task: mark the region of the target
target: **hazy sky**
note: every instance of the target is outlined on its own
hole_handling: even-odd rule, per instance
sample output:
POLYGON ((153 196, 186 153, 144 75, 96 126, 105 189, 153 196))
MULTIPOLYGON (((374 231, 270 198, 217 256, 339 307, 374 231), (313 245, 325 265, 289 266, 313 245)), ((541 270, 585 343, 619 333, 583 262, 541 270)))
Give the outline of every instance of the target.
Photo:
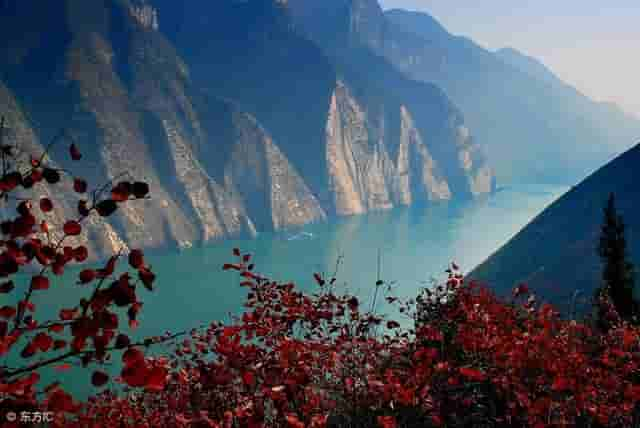
POLYGON ((615 102, 640 118, 640 0, 416 0, 379 0, 384 9, 401 8, 426 11, 435 17, 452 33, 469 37, 481 45, 492 50, 507 46, 514 47, 542 61, 560 77, 594 99, 615 102))

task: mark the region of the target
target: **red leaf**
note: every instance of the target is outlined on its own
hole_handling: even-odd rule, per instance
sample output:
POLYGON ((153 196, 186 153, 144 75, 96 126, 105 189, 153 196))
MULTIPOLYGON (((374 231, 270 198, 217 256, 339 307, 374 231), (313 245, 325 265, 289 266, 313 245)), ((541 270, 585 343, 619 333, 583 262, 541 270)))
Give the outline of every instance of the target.
POLYGON ((636 334, 635 334, 633 330, 627 327, 624 331, 623 334, 623 345, 624 349, 628 350, 632 349, 633 345, 637 343, 638 342, 638 338, 636 334))
POLYGON ((87 190, 87 182, 84 180, 79 178, 75 178, 74 181, 73 187, 75 192, 80 193, 85 193, 87 190))
POLYGON ((18 303, 18 307, 21 308, 26 311, 33 312, 35 311, 35 306, 31 301, 27 302, 23 300, 22 300, 18 303))
POLYGON ((64 262, 60 262, 56 261, 52 266, 52 271, 54 274, 55 275, 59 276, 63 274, 64 272, 64 266, 65 266, 64 262))
POLYGON ((121 376, 124 382, 130 386, 135 387, 142 387, 146 385, 147 377, 149 371, 147 366, 144 360, 137 360, 132 363, 125 366, 122 371, 121 376))
POLYGON ((0 285, 0 293, 5 294, 6 294, 12 291, 15 287, 13 281, 9 281, 0 285))
POLYGON ((95 371, 92 375, 91 381, 93 386, 98 387, 100 387, 104 385, 108 382, 109 378, 109 376, 105 373, 101 371, 95 371))
POLYGON ((255 374, 254 376, 253 372, 247 371, 245 372, 244 372, 242 377, 243 381, 244 384, 248 386, 253 386, 255 383, 255 374))
POLYGON ((43 171, 40 169, 34 169, 31 173, 31 175, 30 176, 34 183, 37 183, 41 181, 43 177, 43 171))
POLYGON ((485 374, 478 370, 471 368, 461 367, 463 368, 459 368, 459 370, 460 374, 473 381, 482 381, 486 379, 486 378, 485 374))
POLYGON ((53 340, 48 334, 41 332, 36 335, 33 340, 33 344, 42 352, 46 352, 51 348, 53 344, 53 340))
POLYGON ((121 182, 112 188, 111 195, 112 199, 116 202, 123 202, 129 199, 131 192, 131 183, 127 182, 121 182))
POLYGON ((141 361, 144 362, 144 357, 143 353, 139 350, 135 348, 129 348, 123 353, 122 360, 125 365, 133 365, 141 361))
POLYGON ((88 251, 86 247, 84 246, 78 246, 80 247, 76 247, 73 251, 73 258, 74 258, 76 262, 80 263, 85 261, 88 257, 88 251))
POLYGON ((554 391, 562 391, 570 389, 570 385, 568 379, 564 377, 560 376, 558 376, 554 381, 554 382, 551 388, 554 391))
POLYGON ((15 307, 9 306, 3 306, 0 310, 0 317, 7 319, 11 318, 12 317, 16 314, 17 310, 16 311, 15 307))
POLYGON ((160 391, 164 389, 167 378, 167 374, 168 372, 166 368, 158 366, 154 366, 151 370, 148 371, 146 379, 145 384, 146 389, 154 391, 160 391))
POLYGON ((52 201, 48 198, 42 198, 40 201, 40 208, 42 212, 49 212, 53 210, 53 205, 52 201))
POLYGON ((59 314, 59 318, 64 321, 68 321, 71 320, 75 317, 77 309, 61 309, 59 314))
POLYGON ((123 349, 129 346, 131 342, 129 337, 128 336, 123 334, 120 334, 116 337, 115 346, 118 349, 123 349))
POLYGON ((305 428, 305 426, 299 419, 295 414, 288 414, 286 415, 286 419, 289 428, 305 428))
POLYGON ((41 275, 37 275, 37 276, 32 277, 31 284, 31 289, 34 290, 45 290, 49 288, 50 284, 49 279, 46 277, 41 275))
POLYGON ((80 272, 79 277, 79 283, 82 284, 87 284, 93 281, 97 276, 97 274, 95 270, 91 269, 85 269, 80 272))
POLYGON ((144 258, 143 253, 140 249, 135 249, 130 252, 129 257, 129 263, 134 269, 138 269, 143 266, 144 262, 144 258))
POLYGON ((66 222, 63 227, 63 230, 66 235, 72 236, 76 236, 80 234, 82 229, 80 224, 76 221, 71 220, 66 222))
POLYGON ((76 161, 80 160, 82 156, 80 152, 75 144, 71 144, 69 148, 69 152, 72 159, 72 160, 76 161))
POLYGON ((139 278, 147 290, 151 291, 153 290, 153 284, 156 278, 155 274, 148 269, 143 267, 139 269, 138 274, 139 278))
POLYGON ((379 416, 378 415, 377 420, 379 427, 384 428, 396 428, 397 425, 396 420, 394 416, 379 416))
POLYGON ((46 406, 47 410, 58 413, 72 413, 76 412, 79 408, 79 404, 74 403, 71 395, 67 393, 60 389, 56 389, 48 397, 46 406))

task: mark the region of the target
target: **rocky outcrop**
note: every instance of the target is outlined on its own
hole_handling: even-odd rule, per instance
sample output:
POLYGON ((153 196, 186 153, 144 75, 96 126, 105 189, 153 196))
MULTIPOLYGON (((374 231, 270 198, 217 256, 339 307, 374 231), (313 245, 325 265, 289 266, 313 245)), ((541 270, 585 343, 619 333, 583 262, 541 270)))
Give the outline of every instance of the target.
POLYGON ((339 82, 332 97, 327 126, 327 162, 330 180, 329 189, 334 196, 333 205, 337 215, 358 214, 373 210, 388 209, 394 206, 408 205, 417 200, 447 200, 451 198, 451 192, 447 182, 442 176, 436 163, 429 152, 413 122, 413 117, 403 105, 399 114, 400 125, 399 146, 394 159, 385 142, 385 117, 369 118, 366 112, 343 82, 339 82))
POLYGON ((260 213, 269 213, 269 217, 263 219, 262 230, 268 229, 280 230, 291 227, 302 226, 308 223, 326 220, 327 215, 296 169, 260 125, 249 114, 235 113, 234 120, 239 131, 237 142, 234 146, 230 161, 225 171, 225 180, 237 189, 242 199, 251 212, 260 213))
MULTIPOLYGON (((293 31, 285 2, 244 2, 226 1, 195 8, 161 0, 110 0, 38 2, 26 0, 4 4, 0 20, 2 88, 2 113, 21 130, 16 136, 30 143, 35 152, 62 127, 80 143, 84 163, 71 164, 63 153, 50 153, 53 161, 98 185, 126 174, 150 183, 152 200, 127 205, 105 224, 100 218, 83 239, 94 243, 104 255, 122 246, 153 248, 187 247, 203 242, 289 228, 325 220, 334 215, 355 214, 419 202, 445 200, 489 191, 482 181, 486 163, 469 135, 460 132, 462 120, 438 91, 417 90, 415 100, 385 92, 386 81, 360 83, 342 75, 319 47, 293 31), (433 111, 417 108, 419 102, 438 106, 433 111), (37 6, 48 19, 33 14, 37 6), (217 63, 216 56, 230 59, 217 63)), ((57 215, 60 219, 72 212, 75 202, 70 200, 57 215)))

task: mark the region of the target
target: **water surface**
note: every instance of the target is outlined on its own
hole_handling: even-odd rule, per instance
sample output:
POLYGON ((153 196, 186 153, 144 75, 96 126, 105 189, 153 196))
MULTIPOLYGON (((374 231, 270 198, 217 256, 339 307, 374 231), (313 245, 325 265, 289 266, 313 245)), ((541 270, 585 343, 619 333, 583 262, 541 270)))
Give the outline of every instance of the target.
MULTIPOLYGON (((406 298, 415 297, 419 290, 430 283, 431 278, 443 279, 443 272, 453 260, 465 271, 469 271, 501 246, 549 204, 569 188, 533 185, 504 188, 490 196, 473 201, 445 203, 424 207, 413 207, 344 218, 328 223, 311 225, 299 231, 275 234, 266 232, 253 240, 229 240, 214 245, 147 257, 157 275, 156 290, 153 294, 140 289, 139 297, 144 303, 135 337, 160 334, 167 330, 177 331, 208 323, 213 320, 228 320, 229 313, 239 313, 246 290, 240 287, 237 274, 222 271, 223 262, 233 262, 232 249, 236 247, 253 255, 256 271, 282 281, 292 281, 308 291, 316 287, 312 274, 316 272, 329 274, 334 272, 338 259, 338 286, 358 294, 363 302, 369 302, 378 273, 377 259, 380 252, 380 275, 383 280, 394 283, 394 294, 406 298)), ((83 290, 74 281, 70 270, 61 281, 56 279, 58 291, 35 303, 46 306, 46 312, 56 315, 63 302, 77 302, 83 290)), ((71 390, 81 393, 89 390, 89 375, 73 369, 66 378, 71 390)), ((44 374, 45 378, 58 377, 49 372, 44 374)))

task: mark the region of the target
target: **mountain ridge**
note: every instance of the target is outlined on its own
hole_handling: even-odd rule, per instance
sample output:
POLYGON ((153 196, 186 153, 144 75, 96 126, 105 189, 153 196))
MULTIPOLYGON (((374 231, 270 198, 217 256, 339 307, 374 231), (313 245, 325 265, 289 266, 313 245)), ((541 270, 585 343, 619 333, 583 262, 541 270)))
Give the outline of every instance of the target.
MULTIPOLYGON (((161 0, 93 0, 89 4, 65 0, 46 3, 35 17, 36 1, 2 4, 0 38, 6 41, 0 49, 2 81, 14 103, 1 105, 0 114, 10 114, 39 141, 47 141, 64 125, 80 144, 85 162, 76 172, 99 184, 123 171, 150 183, 153 199, 121 210, 108 224, 109 232, 90 232, 109 243, 97 255, 108 254, 122 245, 156 249, 184 247, 230 237, 255 236, 256 232, 294 228, 334 216, 356 214, 403 205, 468 197, 492 190, 493 180, 484 158, 472 157, 473 142, 459 140, 449 120, 462 125, 454 110, 447 107, 431 118, 429 110, 416 110, 383 86, 387 83, 370 79, 366 84, 341 76, 321 49, 295 32, 283 4, 274 1, 205 3, 190 7, 161 0), (439 146, 462 144, 466 159, 442 158, 439 146)), ((448 106, 441 94, 422 91, 426 98, 448 106)), ((52 152, 52 160, 67 168, 65 156, 52 152)), ((72 203, 57 215, 60 219, 73 213, 72 203)))
POLYGON ((434 82, 443 88, 459 108, 494 162, 499 180, 508 181, 541 180, 560 183, 575 183, 631 146, 640 131, 640 122, 617 110, 605 109, 598 103, 588 98, 566 83, 552 77, 553 73, 541 72, 539 60, 530 58, 539 70, 532 73, 532 61, 525 67, 520 56, 519 64, 491 52, 463 37, 450 35, 432 16, 422 12, 410 12, 396 9, 385 13, 390 22, 386 33, 389 40, 379 53, 414 79, 434 82))
POLYGON ((502 294, 509 294, 510 288, 522 282, 527 283, 533 290, 544 298, 564 307, 575 290, 579 290, 583 297, 590 298, 600 284, 601 268, 597 248, 604 210, 610 191, 615 194, 618 212, 625 221, 628 247, 630 258, 637 266, 640 261, 640 242, 637 238, 640 233, 640 225, 636 213, 640 203, 633 189, 638 179, 637 167, 640 163, 640 142, 592 174, 553 203, 535 218, 508 242, 469 273, 468 278, 484 282, 502 294))

